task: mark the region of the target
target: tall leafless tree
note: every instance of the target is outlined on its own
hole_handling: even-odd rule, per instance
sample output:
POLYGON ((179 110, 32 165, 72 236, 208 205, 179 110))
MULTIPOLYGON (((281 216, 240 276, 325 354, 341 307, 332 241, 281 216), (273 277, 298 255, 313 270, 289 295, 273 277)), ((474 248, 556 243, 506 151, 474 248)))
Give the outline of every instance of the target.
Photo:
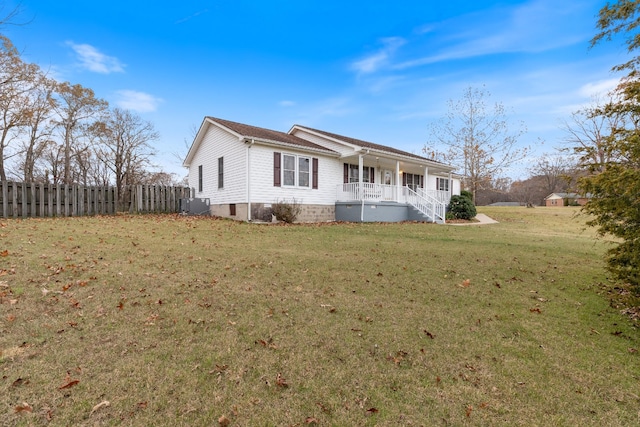
POLYGON ((95 124, 92 129, 99 142, 96 148, 97 159, 105 164, 108 169, 112 172, 119 194, 123 194, 124 186, 138 184, 146 173, 147 168, 151 166, 151 159, 155 152, 150 143, 158 139, 159 135, 151 122, 145 121, 137 115, 128 110, 114 108, 100 121, 95 124))
POLYGON ((63 176, 63 182, 70 185, 73 181, 72 162, 72 158, 74 151, 78 152, 86 149, 86 145, 79 141, 86 135, 85 133, 93 121, 97 120, 99 114, 105 111, 108 105, 106 101, 95 97, 93 90, 84 87, 78 84, 73 85, 67 82, 59 84, 56 90, 58 97, 58 102, 56 108, 58 119, 57 123, 61 131, 64 157, 63 176), (81 147, 80 151, 77 147, 81 147))
POLYGON ((462 98, 456 101, 450 100, 447 114, 438 122, 431 125, 432 141, 422 149, 426 155, 449 163, 456 167, 463 176, 465 188, 472 192, 474 199, 478 190, 488 187, 491 181, 499 177, 505 169, 527 156, 528 148, 518 146, 519 138, 527 131, 521 122, 515 130, 511 130, 505 107, 500 103, 495 103, 491 109, 488 105, 489 92, 483 89, 469 87, 463 93, 462 98), (445 151, 440 150, 440 146, 445 146, 445 151))
POLYGON ((16 154, 16 151, 12 152, 7 151, 9 144, 16 140, 17 132, 25 124, 28 116, 29 93, 34 87, 40 72, 38 65, 23 62, 18 52, 8 38, 0 35, 0 180, 6 180, 5 160, 16 154))

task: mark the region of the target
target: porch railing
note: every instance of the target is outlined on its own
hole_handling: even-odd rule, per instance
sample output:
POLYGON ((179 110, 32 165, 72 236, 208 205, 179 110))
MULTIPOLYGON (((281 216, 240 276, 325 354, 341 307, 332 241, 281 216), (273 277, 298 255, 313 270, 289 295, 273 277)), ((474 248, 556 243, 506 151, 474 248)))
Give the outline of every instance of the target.
POLYGON ((397 201, 397 188, 396 186, 371 183, 356 183, 358 182, 339 185, 337 191, 337 201, 397 201))
POLYGON ((416 192, 408 187, 401 187, 371 183, 349 183, 339 185, 337 189, 337 201, 369 201, 376 202, 387 201, 410 204, 427 216, 438 222, 444 222, 446 209, 450 196, 449 192, 434 190, 426 190, 418 188, 416 192))
POLYGON ((422 195, 408 187, 403 187, 402 190, 405 201, 413 206, 428 217, 432 218, 434 222, 444 223, 445 221, 446 204, 438 200, 424 191, 422 195))
MULTIPOLYGON (((362 183, 362 187, 357 183, 340 184, 337 189, 337 201, 391 201, 404 203, 408 201, 404 197, 404 192, 400 191, 400 197, 398 197, 398 187, 393 185, 387 185, 371 183, 362 183)), ((448 191, 430 190, 426 190, 418 187, 415 191, 419 196, 428 200, 434 199, 439 202, 444 204, 448 204, 451 196, 448 191)))

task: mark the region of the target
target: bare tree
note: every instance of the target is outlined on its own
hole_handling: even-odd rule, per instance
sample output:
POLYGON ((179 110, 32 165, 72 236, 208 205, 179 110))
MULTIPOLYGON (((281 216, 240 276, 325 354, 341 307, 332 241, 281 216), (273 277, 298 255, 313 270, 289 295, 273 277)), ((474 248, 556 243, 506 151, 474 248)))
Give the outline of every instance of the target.
POLYGON ((141 182, 147 170, 151 165, 151 158, 155 153, 149 142, 159 139, 159 135, 154 128, 153 124, 143 120, 137 115, 129 111, 118 108, 115 108, 108 113, 104 119, 94 125, 92 129, 100 144, 96 149, 96 155, 99 161, 104 163, 113 174, 119 194, 123 194, 124 185, 132 185, 141 182))
POLYGON ((106 101, 95 97, 93 90, 84 87, 78 84, 72 85, 67 81, 58 85, 56 92, 59 98, 56 109, 59 117, 57 123, 62 132, 64 160, 63 175, 63 182, 69 184, 73 182, 72 163, 72 156, 76 153, 86 149, 86 145, 82 145, 79 140, 82 138, 89 127, 92 119, 96 119, 101 112, 105 111, 108 105, 106 101), (82 146, 81 150, 77 149, 82 146))
MULTIPOLYGON (((31 182, 35 180, 36 176, 36 164, 44 152, 47 146, 51 141, 54 125, 52 119, 55 103, 53 95, 56 83, 42 75, 38 79, 37 84, 30 93, 28 98, 29 100, 28 108, 25 112, 25 117, 23 147, 22 161, 21 162, 24 182, 31 182)), ((40 173, 40 179, 44 178, 44 174, 40 173)))
POLYGON ((34 64, 28 64, 22 61, 19 54, 9 39, 0 34, 0 155, 0 180, 6 181, 5 160, 17 153, 9 153, 7 149, 10 143, 15 140, 19 128, 25 125, 28 114, 28 97, 35 84, 37 78, 40 74, 39 67, 34 64))
POLYGON ((546 153, 538 158, 537 162, 533 165, 529 171, 531 175, 541 177, 541 182, 543 186, 541 189, 545 191, 545 196, 558 191, 566 189, 570 179, 571 173, 574 169, 575 163, 570 156, 559 153, 549 154, 546 153))
POLYGON ((600 172, 604 170, 606 164, 613 159, 613 153, 606 148, 613 129, 625 128, 624 115, 614 113, 605 115, 601 113, 608 103, 612 102, 611 98, 606 104, 595 99, 592 105, 572 113, 570 119, 564 122, 562 127, 566 135, 564 142, 574 154, 579 155, 581 166, 585 168, 591 168, 595 171, 600 172))
POLYGON ((517 148, 518 139, 525 133, 524 124, 520 124, 514 132, 510 130, 505 107, 501 103, 497 103, 490 109, 487 104, 490 94, 486 90, 469 87, 465 90, 461 99, 456 101, 450 100, 448 112, 443 119, 431 126, 433 141, 422 149, 426 155, 449 163, 456 167, 463 176, 465 188, 472 192, 474 199, 478 190, 488 187, 491 181, 499 177, 507 167, 524 158, 529 148, 517 148), (447 147, 445 152, 435 148, 441 145, 447 147))

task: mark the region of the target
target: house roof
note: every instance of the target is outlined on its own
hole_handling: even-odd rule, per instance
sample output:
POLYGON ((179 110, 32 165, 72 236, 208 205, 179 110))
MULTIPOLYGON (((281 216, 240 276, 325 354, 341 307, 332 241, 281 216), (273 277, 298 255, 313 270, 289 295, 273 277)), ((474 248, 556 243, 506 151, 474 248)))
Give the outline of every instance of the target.
POLYGON ((290 132, 297 128, 301 130, 308 130, 335 140, 342 141, 355 146, 361 147, 403 156, 413 158, 417 160, 432 162, 444 166, 449 166, 441 162, 421 156, 401 150, 391 147, 345 136, 320 130, 300 125, 294 125, 290 131, 290 132))
POLYGON ((558 193, 552 193, 546 197, 545 196, 545 201, 546 199, 557 198, 567 198, 571 199, 584 198, 589 198, 593 197, 589 193, 585 195, 583 195, 576 193, 556 192, 558 193))
POLYGON ((264 143, 283 146, 287 146, 300 149, 324 153, 329 155, 338 156, 339 153, 327 148, 306 140, 287 133, 249 125, 222 119, 206 115, 183 162, 183 166, 188 167, 192 159, 199 147, 206 132, 207 125, 214 125, 222 128, 235 135, 240 139, 253 140, 264 143))
POLYGON ((206 118, 217 123, 222 125, 242 137, 256 139, 268 142, 283 143, 322 151, 335 153, 335 151, 306 140, 287 133, 268 129, 240 123, 208 116, 206 118))

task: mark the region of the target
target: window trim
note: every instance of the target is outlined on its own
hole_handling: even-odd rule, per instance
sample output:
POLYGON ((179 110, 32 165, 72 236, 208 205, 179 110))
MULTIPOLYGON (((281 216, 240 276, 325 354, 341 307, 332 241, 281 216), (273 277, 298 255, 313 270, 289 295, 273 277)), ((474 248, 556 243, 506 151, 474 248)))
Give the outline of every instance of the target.
POLYGON ((317 172, 313 170, 314 159, 310 156, 299 154, 285 153, 281 153, 281 158, 282 160, 279 166, 281 177, 280 182, 282 187, 293 188, 310 189, 314 188, 313 183, 314 173, 317 178, 317 172), (300 170, 300 160, 304 159, 307 160, 309 166, 309 170, 305 172, 300 170), (293 169, 285 169, 286 157, 293 158, 293 169), (285 177, 287 172, 293 172, 293 184, 287 183, 285 177), (307 185, 300 185, 300 177, 302 173, 307 173, 307 185))
MULTIPOLYGON (((345 183, 357 183, 359 179, 359 166, 355 164, 348 163, 344 163, 345 175, 345 183)), ((363 183, 375 183, 375 166, 363 166, 363 183)))
POLYGON ((220 189, 224 188, 224 157, 219 157, 218 160, 218 189, 220 189))
POLYGON ((449 192, 450 186, 450 181, 448 178, 436 177, 436 190, 441 191, 449 192), (446 185, 441 185, 441 183, 443 183, 446 185), (443 188, 441 190, 441 187, 445 187, 443 188))

